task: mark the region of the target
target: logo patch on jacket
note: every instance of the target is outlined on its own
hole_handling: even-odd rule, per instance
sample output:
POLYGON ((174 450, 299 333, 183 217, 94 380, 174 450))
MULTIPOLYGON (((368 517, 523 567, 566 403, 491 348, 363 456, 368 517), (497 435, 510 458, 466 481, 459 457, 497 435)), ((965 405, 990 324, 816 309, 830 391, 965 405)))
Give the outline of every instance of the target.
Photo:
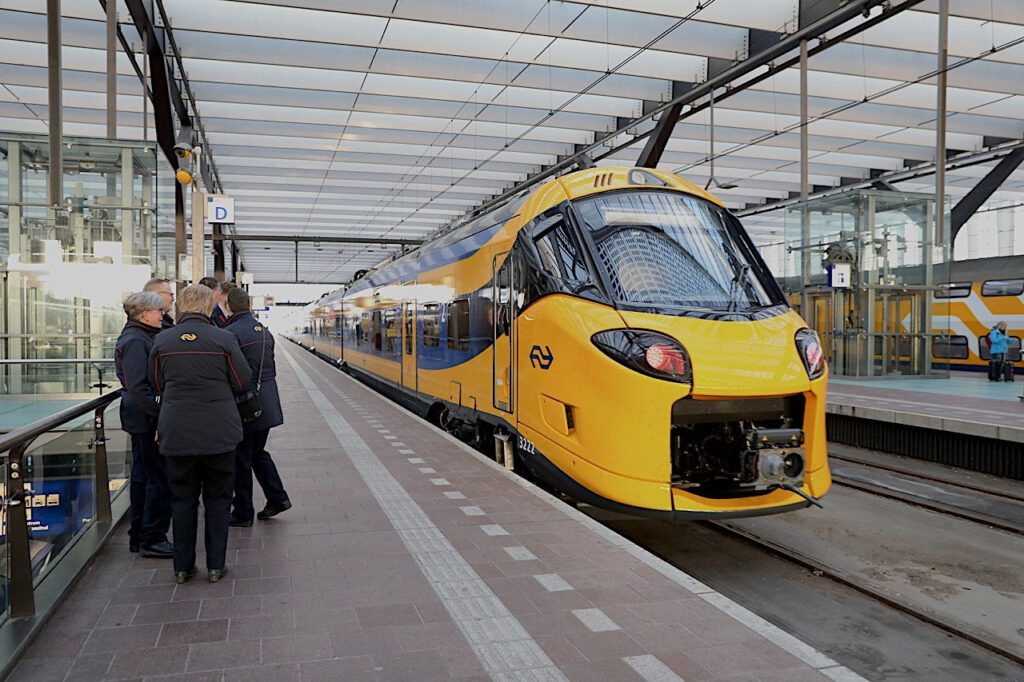
POLYGON ((253 330, 259 332, 263 331, 263 327, 260 325, 255 325, 253 329, 255 329, 253 330))
POLYGON ((197 340, 197 335, 190 333, 185 333, 180 336, 181 340, 190 342, 197 340))

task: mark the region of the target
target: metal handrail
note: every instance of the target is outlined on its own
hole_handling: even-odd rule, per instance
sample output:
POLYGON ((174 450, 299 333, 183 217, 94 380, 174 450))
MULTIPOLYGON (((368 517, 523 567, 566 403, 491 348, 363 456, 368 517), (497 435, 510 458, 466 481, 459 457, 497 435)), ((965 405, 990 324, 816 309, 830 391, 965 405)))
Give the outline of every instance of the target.
POLYGON ((54 365, 73 364, 80 364, 91 365, 96 371, 98 375, 98 382, 89 386, 89 388, 97 388, 102 396, 104 388, 109 388, 113 385, 104 382, 104 370, 101 366, 115 363, 115 359, 109 358, 83 359, 75 358, 50 358, 30 359, 10 359, 0 360, 0 366, 20 366, 43 365, 50 364, 54 365))
POLYGON ((30 359, 4 359, 0 360, 0 365, 22 365, 45 364, 107 364, 114 363, 116 359, 110 358, 80 359, 48 358, 30 359))
POLYGON ((94 469, 95 473, 94 496, 96 507, 96 522, 112 522, 107 461, 104 410, 121 395, 121 388, 107 394, 85 401, 8 433, 0 437, 0 459, 5 459, 8 468, 7 495, 3 501, 7 514, 7 538, 9 562, 9 609, 11 618, 35 616, 36 611, 25 497, 24 456, 37 438, 70 422, 92 413, 93 423, 94 469))

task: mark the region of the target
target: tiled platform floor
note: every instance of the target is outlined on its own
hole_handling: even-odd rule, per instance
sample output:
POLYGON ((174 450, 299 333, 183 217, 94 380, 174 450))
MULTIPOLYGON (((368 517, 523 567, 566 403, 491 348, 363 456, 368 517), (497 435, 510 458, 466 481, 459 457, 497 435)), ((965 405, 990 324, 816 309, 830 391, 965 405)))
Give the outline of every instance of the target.
POLYGON ((1019 398, 1024 392, 1024 376, 1012 383, 989 382, 983 373, 954 372, 948 379, 899 379, 868 381, 833 379, 829 381, 828 400, 831 407, 841 405, 887 411, 903 415, 915 415, 1008 428, 1015 431, 1024 429, 1024 404, 1019 398))
POLYGON ((16 669, 12 680, 320 680, 522 679, 527 680, 773 680, 858 679, 853 673, 583 516, 524 483, 283 339, 278 347, 279 380, 288 424, 274 431, 270 443, 295 506, 290 512, 249 529, 231 529, 228 579, 213 585, 203 579, 175 587, 169 562, 130 556, 123 537, 106 547, 16 669))

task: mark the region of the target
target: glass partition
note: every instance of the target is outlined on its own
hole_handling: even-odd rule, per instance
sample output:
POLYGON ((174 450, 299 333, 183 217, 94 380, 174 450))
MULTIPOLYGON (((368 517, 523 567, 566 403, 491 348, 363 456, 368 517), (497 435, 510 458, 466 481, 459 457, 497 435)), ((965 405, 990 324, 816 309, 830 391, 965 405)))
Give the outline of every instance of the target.
POLYGON ((936 206, 934 196, 929 194, 866 190, 855 190, 813 200, 787 210, 783 249, 781 281, 794 306, 798 307, 810 325, 820 333, 829 356, 832 375, 865 378, 948 375, 949 353, 943 351, 943 341, 950 332, 948 299, 939 298, 949 282, 949 247, 941 235, 936 235, 936 206))
MULTIPOLYGON (((63 152, 63 199, 59 206, 49 206, 47 185, 49 169, 48 145, 46 136, 0 135, 0 214, 8 225, 0 233, 0 268, 4 273, 2 297, 4 312, 0 317, 0 360, 112 358, 113 345, 125 320, 121 305, 124 295, 141 289, 159 261, 156 238, 157 194, 157 151, 155 143, 66 137, 63 152)), ((31 365, 5 368, 0 395, 67 393, 95 381, 95 374, 83 365, 71 370, 58 366, 31 365), (68 371, 82 375, 70 379, 68 371)))

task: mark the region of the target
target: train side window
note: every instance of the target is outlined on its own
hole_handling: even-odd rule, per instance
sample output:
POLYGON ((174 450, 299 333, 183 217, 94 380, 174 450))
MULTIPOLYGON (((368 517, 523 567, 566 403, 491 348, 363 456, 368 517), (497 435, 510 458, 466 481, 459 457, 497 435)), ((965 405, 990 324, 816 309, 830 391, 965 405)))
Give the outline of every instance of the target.
POLYGON ((397 322, 397 309, 388 309, 383 312, 382 318, 383 322, 382 337, 383 349, 386 354, 391 355, 397 355, 399 351, 398 335, 399 329, 397 322))
POLYGON ((950 359, 961 360, 968 359, 969 355, 968 339, 964 336, 960 335, 934 337, 932 344, 932 357, 938 359, 950 359))
POLYGON ((424 347, 439 347, 440 343, 439 331, 440 327, 440 306, 437 304, 425 304, 420 313, 422 328, 423 343, 424 347))
MULTIPOLYGON (((1012 335, 1009 339, 1008 350, 1006 359, 1012 362, 1018 362, 1021 358, 1021 338, 1012 335)), ((978 338, 979 357, 984 361, 991 360, 990 342, 987 334, 978 338)))
POLYGON ((939 285, 934 295, 936 299, 966 298, 970 296, 972 284, 971 282, 951 282, 951 283, 939 285))
POLYGON ((590 282, 590 276, 581 252, 576 241, 565 225, 561 217, 547 227, 541 227, 542 231, 533 238, 544 271, 560 279, 574 289, 590 282))
POLYGON ((983 283, 981 292, 983 296, 1019 296, 1024 294, 1024 279, 1008 279, 1004 280, 988 280, 983 283))
POLYGON ((448 348, 463 351, 469 349, 469 299, 459 299, 452 302, 449 306, 447 336, 448 348))

